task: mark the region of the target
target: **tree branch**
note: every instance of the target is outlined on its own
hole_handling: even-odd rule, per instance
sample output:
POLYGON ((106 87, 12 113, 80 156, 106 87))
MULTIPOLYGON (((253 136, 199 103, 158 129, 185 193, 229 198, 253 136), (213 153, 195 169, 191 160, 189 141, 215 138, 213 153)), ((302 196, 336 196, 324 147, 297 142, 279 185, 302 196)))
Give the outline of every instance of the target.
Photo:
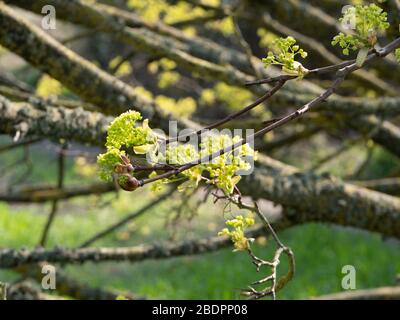
POLYGON ((349 291, 331 294, 320 296, 311 299, 318 300, 400 300, 400 287, 381 287, 379 288, 367 289, 363 290, 349 291))
MULTIPOLYGON (((163 259, 181 256, 199 254, 216 251, 225 247, 231 246, 231 239, 222 237, 212 237, 203 239, 181 242, 176 244, 172 243, 148 245, 142 245, 134 247, 114 248, 91 248, 69 249, 58 248, 46 250, 41 248, 29 250, 24 250, 4 249, 0 250, 0 268, 14 268, 20 266, 25 266, 34 263, 45 261, 49 263, 61 263, 78 264, 86 262, 94 262, 96 263, 108 261, 127 261, 132 263, 142 261, 146 259, 163 259)), ((265 227, 250 229, 247 235, 250 237, 256 238, 265 234, 265 227)))
POLYGON ((111 192, 115 191, 115 187, 113 184, 101 183, 96 183, 86 186, 70 186, 61 188, 47 187, 49 186, 41 187, 40 186, 36 187, 34 186, 26 189, 18 190, 12 193, 0 193, 0 201, 4 201, 12 203, 41 203, 49 201, 58 200, 64 200, 76 197, 100 194, 111 192))

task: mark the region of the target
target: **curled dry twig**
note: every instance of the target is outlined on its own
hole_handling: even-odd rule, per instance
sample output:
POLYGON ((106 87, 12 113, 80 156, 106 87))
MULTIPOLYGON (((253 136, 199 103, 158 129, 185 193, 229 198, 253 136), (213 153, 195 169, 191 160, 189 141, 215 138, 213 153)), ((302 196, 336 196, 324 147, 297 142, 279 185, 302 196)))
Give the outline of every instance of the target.
POLYGON ((246 251, 251 258, 253 263, 256 267, 258 273, 264 266, 271 269, 271 274, 254 282, 246 289, 242 290, 242 294, 252 299, 259 299, 270 295, 274 301, 276 298, 276 293, 280 290, 293 278, 295 271, 295 259, 293 251, 288 247, 282 243, 272 226, 266 217, 261 211, 258 205, 255 201, 253 206, 248 205, 243 203, 240 195, 236 195, 228 198, 228 199, 239 207, 239 208, 249 210, 257 214, 258 216, 272 236, 277 246, 274 256, 272 261, 265 260, 255 255, 255 254, 249 245, 246 251), (288 272, 283 276, 279 278, 276 276, 282 255, 286 255, 288 262, 288 272), (270 285, 262 289, 257 289, 253 286, 258 286, 267 283, 270 285))

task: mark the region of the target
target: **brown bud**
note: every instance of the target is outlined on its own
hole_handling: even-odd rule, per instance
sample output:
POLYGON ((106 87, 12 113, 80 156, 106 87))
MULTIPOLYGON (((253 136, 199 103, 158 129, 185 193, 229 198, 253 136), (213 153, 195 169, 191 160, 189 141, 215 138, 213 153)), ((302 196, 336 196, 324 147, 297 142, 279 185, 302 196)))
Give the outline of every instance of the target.
POLYGON ((134 177, 128 174, 123 174, 118 177, 118 183, 121 188, 126 191, 133 191, 137 189, 140 185, 139 181, 134 177))
POLYGON ((377 37, 376 33, 370 33, 368 36, 368 43, 372 46, 374 46, 377 42, 377 37))
POLYGON ((119 164, 114 167, 114 172, 118 174, 123 174, 132 172, 134 169, 132 165, 130 164, 125 165, 121 164, 119 164))
POLYGON ((114 167, 114 172, 118 174, 121 174, 128 173, 126 166, 121 164, 119 164, 114 167))
POLYGON ((129 165, 130 164, 130 160, 129 157, 125 156, 126 155, 121 155, 121 159, 125 165, 129 165))

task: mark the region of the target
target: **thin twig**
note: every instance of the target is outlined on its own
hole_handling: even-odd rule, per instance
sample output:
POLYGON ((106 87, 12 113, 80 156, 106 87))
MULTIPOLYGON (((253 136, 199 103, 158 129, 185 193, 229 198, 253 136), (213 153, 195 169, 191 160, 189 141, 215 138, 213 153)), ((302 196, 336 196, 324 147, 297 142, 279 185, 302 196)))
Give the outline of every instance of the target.
MULTIPOLYGON (((44 247, 46 244, 49 232, 52 224, 57 213, 58 205, 58 199, 57 199, 52 202, 51 210, 44 228, 42 234, 39 244, 40 246, 44 247)), ((65 165, 65 161, 64 150, 67 149, 67 145, 68 144, 64 143, 59 152, 58 157, 58 177, 57 188, 62 189, 64 181, 65 165)))
MULTIPOLYGON (((247 139, 243 139, 236 143, 228 147, 215 152, 212 154, 185 164, 178 168, 156 176, 151 178, 143 179, 139 181, 139 185, 143 186, 161 179, 169 178, 202 163, 208 162, 226 153, 231 152, 235 149, 251 141, 255 138, 259 137, 277 128, 282 126, 291 121, 300 117, 316 106, 326 101, 336 90, 349 74, 361 68, 357 63, 351 61, 347 61, 338 65, 315 69, 319 72, 330 72, 333 70, 337 70, 334 81, 331 86, 318 96, 300 108, 284 117, 251 135, 247 139)), ((365 60, 364 65, 369 63, 378 57, 383 57, 394 51, 396 48, 400 47, 400 38, 397 38, 386 46, 369 54, 365 60)))
POLYGON ((19 147, 33 144, 40 141, 42 139, 38 138, 28 138, 30 139, 26 139, 8 144, 3 146, 0 146, 0 153, 12 150, 19 147))
POLYGON ((95 242, 100 239, 119 229, 128 223, 137 218, 141 216, 152 208, 156 206, 170 197, 175 190, 173 187, 169 191, 160 196, 153 202, 148 203, 148 204, 136 211, 126 216, 122 219, 94 235, 80 244, 77 248, 83 248, 87 247, 95 242))
MULTIPOLYGON (((310 75, 321 75, 330 73, 335 72, 348 66, 353 64, 357 61, 355 60, 349 60, 341 63, 313 69, 304 74, 304 78, 310 75)), ((279 75, 277 76, 244 83, 247 86, 259 85, 264 84, 273 83, 281 81, 287 81, 292 80, 298 78, 298 76, 288 75, 279 75)))
POLYGON ((259 218, 272 236, 278 247, 275 253, 272 261, 267 261, 256 256, 249 245, 247 249, 247 252, 252 259, 253 263, 256 267, 258 273, 264 265, 271 268, 271 274, 261 279, 254 282, 246 289, 241 292, 251 299, 259 299, 266 296, 271 296, 274 301, 276 298, 276 293, 280 290, 293 278, 295 271, 295 263, 294 254, 291 249, 282 243, 269 221, 261 211, 258 205, 255 201, 253 206, 248 205, 243 203, 241 196, 228 197, 230 201, 236 204, 239 208, 248 210, 256 213, 259 218), (277 276, 277 270, 280 263, 280 258, 283 253, 287 256, 289 263, 289 269, 286 275, 278 279, 277 276), (270 282, 271 285, 261 290, 257 290, 253 286, 262 284, 270 282))
POLYGON ((241 30, 237 13, 238 12, 245 9, 242 2, 238 2, 237 6, 233 11, 231 15, 232 17, 234 28, 235 34, 241 47, 242 47, 253 70, 255 76, 260 77, 261 77, 261 73, 259 69, 254 62, 254 58, 252 50, 249 44, 245 39, 241 30))
POLYGON ((282 88, 286 81, 278 81, 278 83, 262 96, 252 103, 240 110, 227 116, 224 118, 212 124, 194 132, 189 134, 171 138, 166 140, 164 143, 167 144, 177 141, 182 141, 182 140, 195 135, 200 135, 204 132, 218 127, 248 112, 256 107, 270 98, 278 91, 282 88))

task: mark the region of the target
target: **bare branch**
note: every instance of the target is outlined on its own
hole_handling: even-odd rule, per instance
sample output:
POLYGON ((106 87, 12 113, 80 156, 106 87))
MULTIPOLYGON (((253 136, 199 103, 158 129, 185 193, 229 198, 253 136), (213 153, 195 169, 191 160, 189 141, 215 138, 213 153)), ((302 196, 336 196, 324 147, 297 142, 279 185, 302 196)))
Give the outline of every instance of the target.
POLYGON ((378 191, 384 193, 392 195, 400 195, 400 177, 395 177, 397 178, 386 178, 370 180, 349 181, 349 184, 350 183, 366 188, 378 191))
POLYGON ((263 278, 252 283, 253 284, 243 291, 244 294, 252 299, 259 299, 270 295, 274 301, 276 298, 276 293, 280 290, 293 278, 295 271, 295 261, 294 254, 291 249, 282 243, 269 221, 261 211, 256 201, 253 207, 243 203, 240 195, 234 195, 228 199, 240 208, 249 210, 257 214, 257 215, 271 235, 277 245, 274 257, 272 261, 263 260, 255 255, 250 246, 246 249, 256 267, 258 273, 262 267, 265 266, 271 268, 271 274, 263 278), (277 272, 282 254, 287 256, 289 263, 289 268, 287 274, 278 279, 277 276, 277 272), (262 284, 271 282, 271 285, 261 290, 257 290, 253 286, 262 284))
POLYGON ((97 183, 86 186, 69 186, 61 188, 56 188, 48 186, 35 186, 22 188, 17 190, 16 192, 0 194, 0 201, 5 201, 13 203, 39 203, 56 200, 64 200, 76 197, 106 193, 115 191, 115 187, 113 184, 101 183, 97 183))
MULTIPOLYGON (((132 263, 142 261, 146 259, 164 259, 168 258, 188 255, 201 254, 218 250, 225 247, 231 246, 231 242, 229 238, 215 237, 211 237, 197 240, 186 241, 178 243, 171 243, 147 245, 140 245, 135 247, 115 248, 90 248, 70 249, 56 248, 47 250, 40 248, 29 250, 24 250, 4 249, 0 250, 0 268, 12 268, 20 266, 25 266, 34 263, 45 261, 49 263, 60 263, 79 264, 87 262, 94 262, 96 263, 108 261, 127 261, 132 263)), ((264 228, 255 228, 248 231, 247 236, 255 238, 266 234, 264 228)))
POLYGON ((124 218, 99 232, 83 242, 77 247, 84 248, 89 246, 98 240, 106 236, 122 227, 133 220, 141 216, 147 212, 152 208, 155 207, 164 201, 170 198, 170 197, 176 189, 171 189, 171 190, 158 197, 155 201, 151 202, 138 210, 124 217, 124 218))
POLYGON ((350 291, 343 292, 325 295, 313 298, 311 299, 318 300, 400 300, 400 287, 381 287, 378 288, 350 291))

